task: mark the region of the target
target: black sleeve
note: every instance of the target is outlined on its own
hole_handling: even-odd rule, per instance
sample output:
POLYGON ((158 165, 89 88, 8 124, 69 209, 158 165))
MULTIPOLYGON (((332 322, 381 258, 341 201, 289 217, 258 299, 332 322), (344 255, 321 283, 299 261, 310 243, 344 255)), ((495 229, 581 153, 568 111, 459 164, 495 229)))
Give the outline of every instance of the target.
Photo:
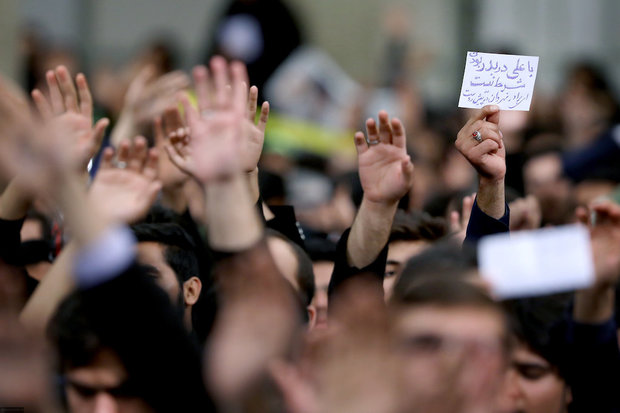
POLYGON ((266 222, 266 226, 283 234, 289 239, 305 250, 305 244, 303 238, 303 232, 296 218, 294 208, 289 205, 283 205, 281 206, 269 206, 275 217, 272 219, 266 222))
POLYGON ((347 255, 347 246, 350 233, 350 227, 342 235, 337 246, 335 263, 328 289, 328 294, 331 299, 336 292, 339 286, 347 280, 355 277, 364 275, 369 276, 378 289, 383 293, 383 282, 387 258, 388 247, 387 243, 373 262, 364 268, 353 267, 348 264, 347 255))
POLYGON ((1 259, 8 264, 19 264, 13 259, 19 256, 19 252, 21 241, 20 233, 25 219, 23 218, 18 220, 8 220, 0 219, 0 259, 1 259))
POLYGON ((478 207, 476 198, 473 205, 466 232, 465 244, 475 245, 483 237, 489 235, 500 233, 509 232, 510 209, 507 203, 505 206, 505 214, 500 219, 496 219, 486 214, 478 207))
POLYGON ((571 412, 582 412, 613 413, 620 412, 620 398, 617 393, 620 388, 620 353, 616 330, 616 324, 613 317, 605 323, 597 324, 584 324, 575 322, 569 314, 560 329, 562 341, 558 347, 564 349, 564 357, 566 369, 565 375, 572 392, 571 412))

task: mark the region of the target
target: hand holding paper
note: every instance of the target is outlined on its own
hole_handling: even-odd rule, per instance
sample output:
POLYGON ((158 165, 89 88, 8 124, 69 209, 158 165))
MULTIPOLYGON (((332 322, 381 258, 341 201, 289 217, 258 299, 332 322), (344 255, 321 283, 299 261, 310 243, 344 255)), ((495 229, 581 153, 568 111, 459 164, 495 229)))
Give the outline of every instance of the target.
POLYGON ((535 56, 528 56, 493 54, 473 52, 468 52, 461 92, 458 106, 466 108, 481 108, 486 105, 496 104, 503 110, 514 110, 529 111, 538 67, 539 58, 535 56))

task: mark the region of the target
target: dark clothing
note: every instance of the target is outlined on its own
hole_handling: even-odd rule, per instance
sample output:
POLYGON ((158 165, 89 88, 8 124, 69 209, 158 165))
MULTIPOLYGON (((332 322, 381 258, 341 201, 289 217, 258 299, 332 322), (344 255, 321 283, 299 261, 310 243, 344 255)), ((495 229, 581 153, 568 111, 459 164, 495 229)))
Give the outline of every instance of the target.
POLYGON ((508 204, 505 205, 505 214, 498 220, 486 214, 478 207, 476 198, 473 205, 471 215, 467 226, 465 242, 466 243, 475 245, 482 237, 489 235, 506 232, 509 232, 510 210, 508 204))

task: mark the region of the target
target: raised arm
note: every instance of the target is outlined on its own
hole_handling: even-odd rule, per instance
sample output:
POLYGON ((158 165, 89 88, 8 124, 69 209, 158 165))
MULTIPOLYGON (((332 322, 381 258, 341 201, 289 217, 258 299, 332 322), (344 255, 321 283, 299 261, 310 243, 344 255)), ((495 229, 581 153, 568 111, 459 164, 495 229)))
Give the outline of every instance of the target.
POLYGON ((207 357, 209 364, 207 375, 211 388, 221 404, 229 408, 244 398, 253 384, 266 374, 269 361, 285 353, 297 321, 294 293, 277 269, 263 239, 263 229, 247 179, 248 165, 244 153, 249 137, 247 109, 248 91, 245 81, 243 64, 233 63, 225 70, 218 70, 219 58, 212 61, 213 82, 208 109, 204 109, 204 101, 199 99, 198 111, 192 106, 187 98, 183 99, 187 123, 190 129, 189 140, 174 140, 165 148, 173 162, 201 183, 205 191, 208 240, 211 248, 219 252, 220 259, 215 269, 215 275, 219 282, 222 305, 212 333, 207 357))
POLYGON ((384 110, 378 114, 379 124, 373 119, 368 119, 366 123, 367 139, 362 132, 355 133, 355 145, 357 150, 359 174, 364 193, 361 205, 350 232, 347 247, 347 261, 352 266, 362 268, 373 262, 387 243, 390 233, 392 223, 399 201, 410 189, 413 183, 413 166, 406 150, 406 137, 404 128, 400 120, 394 118, 390 121, 389 116, 384 110))

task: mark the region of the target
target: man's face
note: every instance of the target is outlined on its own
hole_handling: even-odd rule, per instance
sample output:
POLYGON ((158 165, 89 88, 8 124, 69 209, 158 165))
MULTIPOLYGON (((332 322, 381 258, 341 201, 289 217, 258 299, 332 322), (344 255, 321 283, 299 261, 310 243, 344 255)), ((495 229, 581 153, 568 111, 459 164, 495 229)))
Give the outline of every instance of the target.
POLYGON ((420 403, 447 403, 450 398, 471 408, 481 405, 489 406, 494 404, 507 363, 503 342, 506 330, 505 322, 500 312, 489 308, 468 306, 459 306, 449 307, 430 304, 401 309, 396 317, 396 344, 402 359, 406 385, 408 389, 420 403))
POLYGON ((167 263, 164 256, 164 248, 161 244, 154 242, 138 242, 138 262, 143 265, 151 266, 155 269, 156 279, 156 283, 170 296, 171 302, 176 304, 179 300, 179 297, 181 293, 181 288, 174 271, 167 263))
POLYGON ((498 413, 531 413, 566 412, 571 399, 571 394, 564 381, 553 367, 541 356, 533 352, 525 345, 520 343, 514 351, 511 358, 511 366, 507 374, 506 380, 500 401, 498 413))
POLYGON ((401 273, 407 261, 412 257, 419 254, 428 247, 429 243, 422 240, 416 241, 394 241, 389 244, 384 281, 383 284, 386 301, 391 297, 393 288, 394 285, 401 273))
POLYGON ((328 312, 328 289, 329 283, 334 267, 334 263, 329 261, 318 261, 313 263, 313 269, 315 277, 315 294, 312 301, 312 304, 316 310, 316 319, 315 328, 327 328, 328 312))
POLYGON ((99 352, 93 361, 87 366, 69 369, 66 374, 66 382, 65 387, 68 405, 70 413, 153 413, 153 409, 148 406, 144 401, 133 392, 125 369, 117 355, 110 350, 104 349, 99 352))

